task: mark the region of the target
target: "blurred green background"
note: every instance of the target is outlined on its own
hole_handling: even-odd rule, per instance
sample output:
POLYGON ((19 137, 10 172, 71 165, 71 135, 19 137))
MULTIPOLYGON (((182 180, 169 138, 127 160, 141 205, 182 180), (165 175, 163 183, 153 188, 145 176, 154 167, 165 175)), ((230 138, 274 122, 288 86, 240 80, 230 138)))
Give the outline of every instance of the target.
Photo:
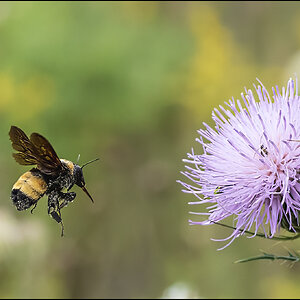
POLYGON ((258 76, 268 89, 274 85, 285 85, 288 79, 300 70, 300 2, 79 2, 0 2, 0 136, 1 148, 0 197, 0 298, 205 298, 299 298, 300 266, 260 261, 234 265, 235 260, 257 255, 260 249, 277 254, 286 254, 288 250, 300 250, 300 242, 285 244, 269 240, 239 238, 226 250, 216 251, 225 244, 213 241, 209 238, 225 238, 231 231, 227 228, 188 226, 191 195, 184 194, 176 180, 185 180, 179 171, 185 169, 182 160, 193 146, 201 154, 201 147, 194 141, 203 121, 211 124, 211 110, 231 97, 238 98, 246 85, 250 89, 258 76), (47 137, 60 157, 75 161, 80 153, 80 164, 97 157, 101 159, 84 170, 88 189, 95 201, 94 206, 79 188, 73 187, 78 197, 62 212, 65 226, 65 238, 60 238, 60 226, 47 215, 47 200, 42 198, 32 216, 29 211, 17 212, 9 199, 12 186, 21 174, 30 168, 16 164, 11 156, 12 148, 7 134, 11 125, 20 126, 27 134, 38 132, 47 137))

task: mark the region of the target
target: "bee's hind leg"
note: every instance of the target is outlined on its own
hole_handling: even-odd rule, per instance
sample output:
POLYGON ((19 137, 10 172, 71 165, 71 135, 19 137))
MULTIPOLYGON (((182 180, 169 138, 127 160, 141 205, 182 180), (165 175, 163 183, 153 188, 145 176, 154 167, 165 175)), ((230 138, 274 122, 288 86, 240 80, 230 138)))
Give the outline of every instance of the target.
POLYGON ((54 211, 50 213, 53 219, 59 223, 61 224, 61 235, 63 238, 64 234, 64 227, 61 216, 60 215, 60 211, 59 213, 56 211, 54 211))

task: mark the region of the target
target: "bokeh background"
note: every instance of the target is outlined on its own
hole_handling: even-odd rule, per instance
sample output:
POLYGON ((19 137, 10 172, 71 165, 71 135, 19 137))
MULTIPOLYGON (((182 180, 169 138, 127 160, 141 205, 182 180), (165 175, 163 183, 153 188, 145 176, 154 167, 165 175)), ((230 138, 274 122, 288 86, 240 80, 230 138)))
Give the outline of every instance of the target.
POLYGON ((235 264, 235 260, 259 254, 261 250, 278 254, 300 249, 300 242, 278 243, 271 240, 239 238, 229 247, 221 251, 216 250, 225 244, 209 240, 229 236, 230 229, 213 227, 188 226, 191 195, 184 194, 176 180, 185 178, 179 172, 185 168, 182 160, 193 146, 200 153, 201 149, 194 140, 203 121, 211 124, 211 110, 232 97, 238 98, 245 87, 251 88, 257 77, 269 88, 274 85, 285 85, 289 78, 300 72, 300 2, 92 2, 0 2, 0 199, 0 298, 272 298, 300 298, 300 266, 263 261, 235 264), (101 159, 84 170, 88 189, 95 199, 94 206, 79 188, 74 187, 77 197, 74 202, 62 211, 65 227, 65 238, 60 238, 60 226, 47 215, 47 199, 42 199, 32 216, 29 211, 19 212, 13 207, 9 197, 12 186, 21 174, 30 168, 16 164, 11 156, 12 148, 7 134, 11 125, 19 126, 27 133, 38 132, 47 137, 60 157, 75 161, 80 153, 79 165, 96 157, 101 159))

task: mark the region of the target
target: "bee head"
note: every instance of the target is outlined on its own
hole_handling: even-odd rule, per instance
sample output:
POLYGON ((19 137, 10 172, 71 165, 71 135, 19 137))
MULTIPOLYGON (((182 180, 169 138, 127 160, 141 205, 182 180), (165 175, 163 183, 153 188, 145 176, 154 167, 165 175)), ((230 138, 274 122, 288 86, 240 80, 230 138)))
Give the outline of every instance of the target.
POLYGON ((85 182, 82 169, 79 165, 75 164, 74 165, 74 169, 73 174, 75 182, 75 184, 82 188, 83 187, 85 186, 85 182))
POLYGON ((99 159, 98 157, 97 159, 90 161, 86 163, 81 167, 79 165, 75 164, 74 165, 74 169, 73 174, 75 182, 75 184, 79 186, 87 195, 91 200, 93 202, 94 202, 91 196, 88 192, 86 188, 85 187, 85 182, 82 169, 87 165, 99 159))

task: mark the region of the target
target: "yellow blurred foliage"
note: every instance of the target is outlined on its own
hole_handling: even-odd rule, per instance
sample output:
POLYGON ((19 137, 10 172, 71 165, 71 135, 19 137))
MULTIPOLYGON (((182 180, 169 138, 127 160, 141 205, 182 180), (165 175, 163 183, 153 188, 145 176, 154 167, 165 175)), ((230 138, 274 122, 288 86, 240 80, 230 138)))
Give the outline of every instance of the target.
POLYGON ((9 73, 2 72, 0 75, 0 113, 8 115, 13 119, 17 119, 19 121, 25 121, 30 119, 50 107, 53 103, 53 98, 54 84, 48 77, 40 76, 33 76, 24 80, 18 80, 9 73))
POLYGON ((13 77, 7 74, 0 74, 0 111, 4 111, 7 110, 10 106, 12 102, 15 97, 15 89, 13 77))
POLYGON ((234 95, 236 91, 242 91, 242 88, 245 84, 246 78, 253 78, 252 83, 255 79, 254 69, 252 65, 248 63, 243 59, 243 55, 237 44, 236 44, 230 31, 221 24, 217 12, 213 7, 204 4, 200 6, 190 7, 191 11, 188 15, 190 28, 195 40, 195 55, 191 58, 190 65, 190 69, 187 80, 187 87, 185 99, 183 99, 185 103, 197 119, 201 119, 206 116, 210 115, 209 111, 218 104, 222 104, 234 95))
MULTIPOLYGON (((300 289, 298 281, 298 277, 296 276, 294 280, 293 280, 290 275, 284 276, 277 274, 278 275, 274 276, 267 277, 261 282, 260 287, 262 291, 262 295, 266 295, 264 296, 271 299, 298 299, 300 294, 300 289)), ((293 272, 293 270, 289 271, 293 272)))

